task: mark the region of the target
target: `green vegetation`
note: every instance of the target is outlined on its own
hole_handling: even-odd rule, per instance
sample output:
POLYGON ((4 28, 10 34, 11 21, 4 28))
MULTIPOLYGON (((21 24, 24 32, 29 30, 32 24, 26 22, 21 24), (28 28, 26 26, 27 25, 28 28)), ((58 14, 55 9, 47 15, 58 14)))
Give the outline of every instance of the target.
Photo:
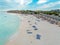
POLYGON ((58 9, 54 10, 48 11, 43 11, 44 14, 55 15, 56 16, 60 16, 60 10, 58 9))
POLYGON ((51 15, 60 16, 60 10, 58 9, 54 10, 48 11, 42 11, 38 10, 34 11, 30 10, 12 10, 6 12, 13 13, 24 14, 44 14, 51 15))
POLYGON ((51 11, 46 11, 42 13, 52 15, 59 16, 60 13, 59 12, 51 11))

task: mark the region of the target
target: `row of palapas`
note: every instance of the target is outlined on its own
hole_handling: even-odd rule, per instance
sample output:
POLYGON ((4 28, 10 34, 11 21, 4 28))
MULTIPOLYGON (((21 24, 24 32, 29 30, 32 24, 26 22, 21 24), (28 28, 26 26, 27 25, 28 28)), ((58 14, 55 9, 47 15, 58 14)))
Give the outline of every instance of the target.
POLYGON ((55 24, 59 26, 60 28, 60 17, 52 15, 49 15, 43 14, 39 16, 41 17, 40 18, 44 19, 45 20, 46 20, 52 24, 55 24))

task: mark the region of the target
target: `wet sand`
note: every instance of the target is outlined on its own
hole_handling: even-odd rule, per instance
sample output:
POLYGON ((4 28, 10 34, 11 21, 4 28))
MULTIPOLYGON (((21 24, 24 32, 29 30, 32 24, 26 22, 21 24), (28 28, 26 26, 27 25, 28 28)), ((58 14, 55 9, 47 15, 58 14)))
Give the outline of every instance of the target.
POLYGON ((60 27, 57 26, 59 25, 51 24, 45 20, 40 19, 42 18, 39 19, 35 17, 32 15, 24 16, 26 15, 18 15, 19 18, 21 18, 21 23, 19 29, 16 33, 11 36, 10 35, 9 41, 5 44, 8 45, 60 45, 60 27), (38 34, 41 36, 39 38, 41 39, 37 39, 36 36, 38 34), (30 32, 30 33, 29 34, 29 32, 30 32), (31 32, 32 32, 32 33, 31 34, 31 32))

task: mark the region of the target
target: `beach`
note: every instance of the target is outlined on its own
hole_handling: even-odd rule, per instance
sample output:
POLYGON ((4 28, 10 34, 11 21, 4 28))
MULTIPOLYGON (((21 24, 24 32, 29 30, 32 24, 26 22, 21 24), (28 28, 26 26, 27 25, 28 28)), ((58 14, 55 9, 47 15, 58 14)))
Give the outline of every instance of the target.
POLYGON ((42 18, 39 19, 32 15, 27 15, 27 16, 23 14, 24 15, 20 14, 17 14, 17 15, 20 19, 21 20, 20 25, 18 31, 15 31, 17 32, 10 36, 10 37, 7 43, 5 44, 8 45, 60 45, 60 27, 58 25, 52 24, 47 21, 42 19, 42 18), (37 37, 38 36, 40 37, 37 37))

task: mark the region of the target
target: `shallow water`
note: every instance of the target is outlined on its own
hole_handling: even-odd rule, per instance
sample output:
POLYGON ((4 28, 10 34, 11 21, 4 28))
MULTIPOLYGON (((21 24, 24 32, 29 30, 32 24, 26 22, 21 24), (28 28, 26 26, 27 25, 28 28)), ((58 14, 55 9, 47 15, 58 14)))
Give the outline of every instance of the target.
POLYGON ((17 15, 9 14, 8 14, 4 12, 0 12, 0 45, 5 45, 5 44, 8 40, 11 35, 17 31, 19 26, 20 20, 18 16, 17 15))

